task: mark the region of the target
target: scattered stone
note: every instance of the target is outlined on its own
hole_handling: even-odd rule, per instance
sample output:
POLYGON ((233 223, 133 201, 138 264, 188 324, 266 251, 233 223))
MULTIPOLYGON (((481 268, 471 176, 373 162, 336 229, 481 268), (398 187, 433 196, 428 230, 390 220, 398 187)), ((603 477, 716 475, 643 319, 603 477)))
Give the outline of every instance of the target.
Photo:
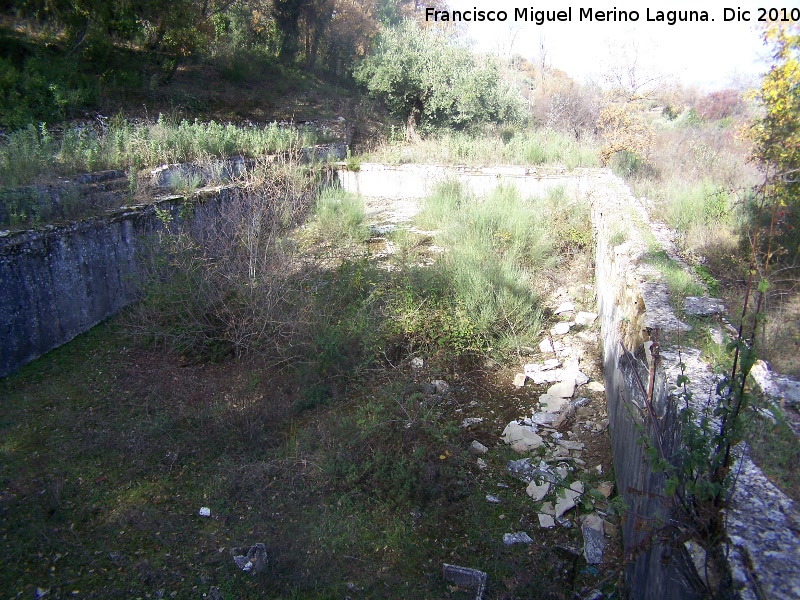
POLYGON ((575 399, 570 402, 570 406, 576 409, 577 409, 584 406, 589 403, 589 398, 584 397, 580 397, 575 399))
POLYGON ((518 544, 529 544, 533 542, 529 535, 525 532, 519 532, 515 533, 505 533, 503 536, 503 543, 507 546, 518 544))
POLYGON ((543 441, 534 428, 530 426, 522 425, 516 421, 512 421, 507 425, 502 434, 502 439, 516 451, 521 453, 536 449, 542 445, 543 441))
POLYGON ((604 596, 603 595, 599 590, 591 590, 588 594, 581 599, 582 600, 602 600, 604 596))
POLYGON ((483 422, 484 419, 481 417, 470 417, 462 420, 460 427, 463 428, 467 428, 473 425, 483 422))
POLYGON ((550 483, 546 481, 538 481, 535 479, 531 481, 526 489, 526 492, 533 501, 538 502, 542 500, 550 490, 550 483))
POLYGON ((597 491, 605 498, 609 498, 613 492, 613 483, 605 481, 598 484, 597 491))
POLYGON ((544 412, 555 413, 559 412, 564 406, 568 404, 568 398, 553 396, 549 394, 540 395, 539 401, 542 406, 541 408, 544 412))
POLYGON ((477 458, 476 464, 480 470, 484 470, 489 467, 488 466, 486 462, 481 458, 477 458))
POLYGON ((540 528, 551 528, 555 526, 555 522, 552 516, 548 514, 538 513, 537 515, 539 522, 540 528))
POLYGON ((559 413, 557 419, 553 423, 553 427, 557 429, 561 428, 572 414, 574 414, 574 411, 569 411, 569 405, 567 408, 559 413))
POLYGON ((775 417, 772 412, 765 408, 761 407, 751 407, 754 412, 760 417, 765 420, 769 422, 773 427, 777 425, 777 421, 775 417))
POLYGON ((478 456, 486 454, 488 452, 488 448, 477 440, 473 440, 469 448, 469 452, 474 456, 478 456))
POLYGON ((203 517, 210 517, 211 515, 211 509, 208 507, 201 507, 199 510, 199 515, 203 517))
POLYGON ((602 419, 601 421, 597 422, 594 426, 593 430, 597 433, 604 431, 609 425, 609 420, 607 419, 602 419))
POLYGON ((685 298, 684 303, 684 314, 692 316, 710 316, 716 314, 724 313, 725 307, 720 299, 713 298, 697 297, 690 296, 685 298))
POLYGON ((707 567, 707 554, 705 549, 693 540, 687 540, 684 545, 691 559, 697 573, 697 574, 704 583, 707 588, 711 589, 710 583, 707 576, 709 571, 707 567))
POLYGON ((605 391, 605 387, 603 383, 594 381, 588 384, 587 387, 588 390, 594 392, 603 392, 605 391))
POLYGON ((540 342, 539 346, 539 350, 544 353, 548 353, 559 352, 567 348, 561 340, 555 340, 551 343, 550 339, 546 338, 540 342))
POLYGON ((564 458, 569 456, 569 451, 565 448, 559 446, 552 452, 552 456, 556 458, 564 458))
MULTIPOLYGON (((556 469, 556 473, 560 478, 562 480, 566 479, 569 473, 569 471, 567 467, 563 465, 559 465, 556 469)), ((565 449, 560 449, 563 450, 565 449)))
POLYGON ((595 321, 597 317, 597 313, 585 312, 578 312, 575 316, 575 321, 576 325, 586 326, 591 324, 595 321))
POLYGON ((412 369, 417 370, 421 369, 424 365, 424 360, 420 357, 415 357, 411 359, 411 365, 412 369))
POLYGON ((559 415, 554 412, 537 412, 532 414, 531 421, 535 424, 545 426, 549 425, 553 425, 555 421, 559 418, 559 415))
POLYGON ((551 370, 541 370, 525 373, 533 382, 534 384, 538 385, 546 383, 555 383, 563 380, 564 376, 564 371, 561 369, 555 369, 551 370))
POLYGON ((570 332, 571 325, 567 322, 560 322, 551 327, 550 334, 554 336, 557 335, 562 336, 560 335, 565 335, 570 332))
POLYGON ((563 398, 571 398, 574 393, 575 387, 575 379, 571 377, 565 377, 565 379, 560 382, 549 387, 547 391, 547 395, 563 398))
POLYGON ((577 336, 578 338, 587 343, 593 343, 597 342, 597 336, 595 333, 583 331, 578 333, 577 336))
POLYGON ((578 481, 579 482, 573 482, 568 489, 560 490, 557 494, 557 498, 555 508, 555 516, 557 519, 563 515, 567 511, 575 507, 575 500, 583 494, 583 483, 578 481))
POLYGON ((501 502, 500 498, 494 495, 488 494, 485 496, 487 502, 495 504, 499 504, 501 502))
POLYGON ((574 372, 574 377, 576 386, 580 386, 585 384, 589 382, 589 377, 580 371, 579 370, 574 372))
POLYGON ((558 306, 554 312, 557 315, 562 313, 571 312, 575 312, 575 307, 573 302, 567 301, 558 306))
POLYGON ((584 447, 584 443, 565 440, 558 440, 559 446, 571 451, 583 450, 585 446, 584 447))
POLYGON ((443 576, 445 581, 464 589, 470 590, 474 590, 476 594, 475 600, 482 600, 484 594, 487 581, 487 573, 478 570, 447 564, 443 564, 443 576))
POLYGON ((719 346, 723 344, 724 340, 723 333, 721 329, 714 327, 709 327, 709 333, 711 338, 713 342, 719 346))
POLYGON ((551 516, 555 516, 555 510, 552 502, 547 501, 543 503, 540 509, 541 513, 551 516))
POLYGON ((750 374, 764 394, 770 397, 775 401, 778 401, 794 407, 800 409, 800 382, 791 379, 787 377, 779 376, 770 371, 768 364, 762 360, 758 360, 751 369, 750 374))
POLYGON ((519 373, 514 376, 513 385, 518 388, 524 387, 527 377, 528 376, 524 373, 519 373))
POLYGON ((571 529, 572 527, 572 522, 567 518, 563 517, 561 518, 557 518, 556 517, 555 522, 560 525, 564 528, 567 529, 571 529))
POLYGON ((594 514, 590 514, 583 518, 581 525, 581 530, 584 540, 584 556, 588 564, 601 564, 603 552, 606 543, 604 535, 603 524, 603 520, 598 516, 594 514))
POLYGON ((444 396, 449 392, 449 384, 442 380, 434 380, 430 382, 435 388, 437 393, 444 396))
POLYGON ((233 548, 231 551, 234 563, 243 571, 254 575, 259 573, 266 567, 267 561, 267 555, 264 543, 257 543, 250 547, 246 554, 241 554, 245 548, 233 548))

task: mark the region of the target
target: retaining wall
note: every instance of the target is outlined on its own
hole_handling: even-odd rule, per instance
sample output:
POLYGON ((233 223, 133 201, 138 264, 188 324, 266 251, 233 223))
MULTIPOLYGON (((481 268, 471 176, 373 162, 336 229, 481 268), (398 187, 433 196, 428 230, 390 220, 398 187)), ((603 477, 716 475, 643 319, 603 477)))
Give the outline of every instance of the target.
MULTIPOLYGON (((137 264, 137 254, 146 235, 162 225, 156 215, 156 206, 177 216, 184 198, 178 196, 168 196, 152 204, 125 208, 108 215, 89 219, 61 227, 48 226, 40 230, 9 233, 0 238, 0 376, 4 376, 106 319, 134 300, 140 287, 140 274, 137 264)), ((228 197, 231 187, 218 187, 196 195, 193 217, 198 223, 213 216, 216 204, 228 197)))

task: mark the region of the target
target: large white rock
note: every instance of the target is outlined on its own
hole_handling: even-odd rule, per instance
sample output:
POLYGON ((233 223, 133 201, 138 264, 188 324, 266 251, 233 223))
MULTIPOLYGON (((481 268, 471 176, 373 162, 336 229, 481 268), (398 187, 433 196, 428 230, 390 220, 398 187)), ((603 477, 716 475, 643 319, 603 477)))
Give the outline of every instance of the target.
POLYGON ((558 518, 562 516, 565 512, 575 507, 575 500, 583 494, 583 486, 582 482, 573 482, 568 489, 557 492, 557 500, 555 508, 555 517, 558 518))
POLYGON ((578 312, 575 316, 575 324, 583 326, 592 324, 597 318, 597 314, 589 312, 578 312))
POLYGON ((598 392, 603 392, 605 391, 605 387, 603 383, 601 382, 593 381, 595 382, 590 382, 587 387, 589 391, 598 392))
POLYGON ((570 398, 574 393, 576 383, 574 377, 565 377, 562 381, 548 388, 547 395, 564 398, 570 398))
POLYGON ((542 394, 539 399, 542 411, 548 413, 556 413, 569 403, 569 399, 560 397, 552 396, 548 394, 542 394))
POLYGON ((533 501, 537 502, 542 500, 550 490, 550 482, 545 481, 540 484, 539 485, 534 478, 526 488, 526 493, 530 496, 533 501))
POLYGON ((533 450, 541 446, 543 442, 542 438, 538 435, 533 427, 521 424, 516 421, 511 421, 505 428, 502 434, 502 440, 513 447, 515 451, 522 452, 533 450))
POLYGON ((517 373, 513 381, 513 385, 518 388, 524 387, 527 377, 528 376, 524 373, 517 373))
POLYGON ((539 513, 537 514, 539 522, 541 528, 551 528, 555 526, 555 522, 552 516, 545 514, 539 513))
POLYGON ((542 340, 539 344, 539 350, 544 353, 549 353, 563 351, 566 347, 561 340, 554 340, 553 344, 551 344, 550 340, 551 339, 547 338, 542 340))
POLYGON ((551 335, 566 335, 570 330, 570 323, 566 322, 559 322, 552 327, 550 331, 551 335))
POLYGON ((554 312, 556 315, 567 312, 574 312, 575 307, 573 302, 567 301, 558 306, 554 312))
POLYGON ((545 383, 555 383, 563 380, 564 372, 562 369, 555 369, 551 370, 534 372, 528 375, 530 377, 534 384, 539 385, 545 383))

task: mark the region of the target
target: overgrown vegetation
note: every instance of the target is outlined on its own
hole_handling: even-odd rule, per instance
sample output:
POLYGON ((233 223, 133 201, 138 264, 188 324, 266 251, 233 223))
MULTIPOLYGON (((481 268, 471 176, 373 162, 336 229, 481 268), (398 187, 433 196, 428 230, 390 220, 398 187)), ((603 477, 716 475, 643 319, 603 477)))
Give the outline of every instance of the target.
POLYGON ((499 164, 528 166, 533 165, 562 165, 569 169, 582 166, 597 166, 597 151, 588 141, 578 142, 565 133, 554 129, 516 128, 503 128, 495 127, 476 132, 438 131, 412 144, 405 144, 396 134, 365 156, 367 160, 390 164, 423 163, 466 165, 474 166, 499 164))
POLYGON ((400 231, 388 235, 397 253, 377 260, 366 251, 361 200, 329 188, 311 196, 313 181, 287 166, 271 164, 255 171, 248 185, 216 205, 195 204, 193 218, 184 206, 160 213, 163 225, 152 240, 158 252, 146 255, 150 278, 142 304, 0 382, 5 407, 0 427, 4 511, 0 512, 1 556, 10 566, 0 577, 0 586, 15 593, 95 596, 200 595, 215 587, 222 598, 437 597, 459 594, 440 580, 441 563, 480 564, 490 575, 491 587, 526 597, 552 591, 598 585, 609 592, 615 584, 550 554, 552 545, 579 545, 577 528, 542 532, 545 543, 524 549, 501 546, 511 512, 535 523, 535 508, 524 493, 497 491, 509 452, 501 448, 486 457, 489 471, 481 471, 465 450, 475 436, 490 444, 496 432, 460 428, 464 409, 479 391, 481 400, 506 411, 507 390, 481 367, 487 353, 504 358, 539 332, 536 280, 564 253, 585 251, 589 228, 586 207, 572 203, 561 188, 542 198, 524 198, 508 187, 482 199, 449 182, 428 199, 418 224, 439 229, 436 240, 446 251, 434 253, 430 235, 400 231), (269 571, 258 578, 240 572, 230 559, 230 548, 267 543, 269 571), (448 397, 432 396, 422 385, 434 378, 451 382, 448 397), (424 368, 410 369, 411 356, 425 356, 424 368), (486 493, 503 495, 503 505, 486 503, 486 493), (211 508, 211 519, 197 516, 201 505, 211 508))
POLYGON ((11 133, 0 147, 0 187, 15 187, 66 175, 111 169, 137 170, 166 164, 234 156, 257 157, 313 145, 325 139, 324 135, 310 128, 283 126, 273 123, 260 127, 241 127, 230 124, 172 121, 162 114, 155 122, 130 122, 120 115, 94 127, 87 126, 66 129, 58 136, 53 135, 44 123, 11 133))

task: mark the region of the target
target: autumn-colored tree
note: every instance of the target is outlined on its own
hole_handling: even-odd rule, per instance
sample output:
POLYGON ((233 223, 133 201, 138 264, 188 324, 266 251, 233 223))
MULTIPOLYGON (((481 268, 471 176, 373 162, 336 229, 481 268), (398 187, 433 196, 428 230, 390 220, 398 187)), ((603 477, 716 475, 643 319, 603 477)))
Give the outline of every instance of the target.
POLYGON ((654 132, 641 111, 629 105, 616 103, 607 105, 600 112, 597 123, 598 130, 604 142, 600 152, 600 161, 602 165, 606 165, 613 155, 619 152, 627 152, 639 160, 645 159, 652 149, 654 141, 654 132))
POLYGON ((765 30, 764 41, 772 47, 773 63, 771 69, 763 78, 756 99, 762 110, 762 115, 751 124, 750 135, 754 145, 753 157, 761 166, 765 174, 764 201, 756 216, 756 226, 768 227, 770 235, 761 238, 772 241, 766 250, 767 263, 774 256, 783 255, 783 260, 796 263, 800 256, 800 149, 800 24, 784 25, 773 24, 765 30))

